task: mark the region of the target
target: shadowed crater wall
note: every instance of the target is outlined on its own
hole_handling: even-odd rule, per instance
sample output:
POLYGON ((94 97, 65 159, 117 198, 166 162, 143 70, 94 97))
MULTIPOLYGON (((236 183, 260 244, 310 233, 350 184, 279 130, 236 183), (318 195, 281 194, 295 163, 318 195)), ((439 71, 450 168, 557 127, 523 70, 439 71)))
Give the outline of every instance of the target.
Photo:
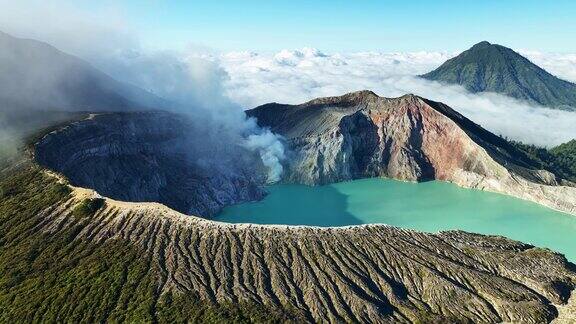
POLYGON ((194 131, 193 122, 185 116, 162 112, 142 112, 138 113, 120 113, 99 115, 73 124, 47 135, 37 143, 35 151, 37 162, 65 175, 73 185, 92 188, 105 196, 124 201, 159 202, 183 213, 209 217, 218 212, 223 206, 239 202, 261 199, 264 195, 262 187, 264 180, 261 163, 258 157, 239 146, 230 145, 224 155, 221 151, 211 154, 215 143, 205 143, 206 139, 194 131))

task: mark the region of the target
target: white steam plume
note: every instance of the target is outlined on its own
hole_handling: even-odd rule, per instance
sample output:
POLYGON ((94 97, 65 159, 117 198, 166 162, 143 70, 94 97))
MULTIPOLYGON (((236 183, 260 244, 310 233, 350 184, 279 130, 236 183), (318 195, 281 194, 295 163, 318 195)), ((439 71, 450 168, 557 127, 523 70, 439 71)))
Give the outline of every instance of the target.
POLYGON ((268 181, 279 180, 282 169, 283 147, 278 137, 265 130, 259 128, 255 122, 247 118, 242 108, 228 99, 224 94, 223 82, 228 78, 227 72, 220 68, 218 62, 210 61, 192 53, 150 50, 142 48, 139 36, 131 30, 120 12, 113 8, 99 12, 88 12, 77 8, 64 1, 56 0, 48 4, 43 1, 33 0, 12 1, 0 0, 0 29, 19 37, 36 39, 47 42, 62 50, 82 57, 116 79, 141 87, 174 103, 169 108, 190 116, 195 126, 191 132, 195 142, 190 144, 190 154, 201 164, 211 168, 218 167, 223 170, 234 169, 240 153, 234 148, 250 149, 261 156, 263 163, 269 171, 268 181), (44 22, 40 28, 37 22, 44 22))
MULTIPOLYGON (((265 167, 268 171, 268 182, 274 182, 279 181, 283 170, 282 163, 285 157, 283 145, 279 136, 259 127, 254 120, 247 118, 241 106, 231 101, 224 94, 224 83, 228 79, 228 75, 216 61, 204 59, 202 55, 192 54, 185 55, 175 52, 139 52, 131 51, 127 53, 120 53, 106 62, 105 69, 118 79, 132 83, 164 98, 168 98, 176 104, 171 108, 191 116, 199 126, 200 132, 198 138, 211 144, 211 150, 223 150, 221 156, 216 154, 215 159, 221 160, 224 154, 229 154, 230 144, 237 144, 259 154, 265 167)), ((209 155, 214 155, 215 151, 205 152, 209 155)))
POLYGON ((262 130, 261 134, 253 134, 249 135, 245 144, 249 149, 257 151, 260 155, 264 164, 269 169, 267 181, 271 184, 280 180, 283 172, 282 160, 285 159, 284 147, 281 142, 281 138, 276 134, 273 133, 268 130, 262 130))

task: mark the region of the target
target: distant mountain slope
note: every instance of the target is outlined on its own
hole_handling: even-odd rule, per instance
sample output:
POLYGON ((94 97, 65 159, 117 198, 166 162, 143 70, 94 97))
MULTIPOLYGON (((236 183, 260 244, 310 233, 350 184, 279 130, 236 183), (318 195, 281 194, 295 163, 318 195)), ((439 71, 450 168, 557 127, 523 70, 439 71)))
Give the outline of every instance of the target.
POLYGON ((383 98, 369 91, 360 91, 336 97, 319 98, 300 105, 267 104, 247 111, 249 116, 256 117, 260 126, 270 128, 273 132, 283 135, 293 156, 286 168, 285 180, 289 182, 311 184, 323 184, 369 177, 384 177, 412 181, 442 180, 455 183, 461 186, 499 192, 540 203, 559 210, 576 213, 576 189, 572 183, 543 169, 537 161, 505 140, 487 131, 444 104, 409 94, 398 98, 383 98))
POLYGON ((166 103, 154 95, 137 87, 117 81, 79 58, 67 54, 45 43, 33 40, 16 38, 4 33, 0 32, 0 104, 4 111, 39 110, 92 111, 121 111, 148 108, 155 108, 166 103))
POLYGON ((576 85, 553 76, 524 57, 512 50, 503 46, 483 41, 457 56, 447 61, 435 70, 421 76, 426 79, 452 84, 458 84, 463 86, 468 90, 475 93, 480 92, 494 92, 553 108, 569 110, 576 110, 576 85))

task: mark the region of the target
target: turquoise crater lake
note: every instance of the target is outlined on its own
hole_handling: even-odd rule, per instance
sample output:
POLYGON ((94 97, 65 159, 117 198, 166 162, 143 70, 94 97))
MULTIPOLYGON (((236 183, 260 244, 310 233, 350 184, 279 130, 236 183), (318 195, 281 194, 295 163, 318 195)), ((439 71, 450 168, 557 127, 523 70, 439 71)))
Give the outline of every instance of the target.
POLYGON ((269 195, 261 201, 238 204, 226 208, 214 219, 222 222, 239 223, 327 226, 340 226, 381 223, 428 232, 457 229, 484 234, 500 235, 542 247, 546 247, 564 254, 571 261, 576 261, 576 217, 549 209, 534 203, 499 194, 477 190, 465 189, 449 183, 435 181, 420 183, 411 183, 385 179, 364 179, 321 186, 289 185, 273 185, 268 188, 269 195))

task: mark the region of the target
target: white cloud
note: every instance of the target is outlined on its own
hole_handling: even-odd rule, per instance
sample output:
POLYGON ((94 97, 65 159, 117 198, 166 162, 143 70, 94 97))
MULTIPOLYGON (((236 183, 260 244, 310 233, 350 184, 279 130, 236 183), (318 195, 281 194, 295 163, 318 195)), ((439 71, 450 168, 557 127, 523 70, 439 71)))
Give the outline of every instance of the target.
MULTIPOLYGON (((373 52, 338 54, 324 53, 316 49, 286 50, 273 54, 261 54, 254 52, 236 52, 220 55, 206 54, 206 50, 192 49, 187 53, 150 51, 140 48, 140 37, 123 16, 122 11, 111 4, 96 12, 83 11, 63 0, 46 2, 38 0, 24 0, 18 1, 0 0, 0 29, 16 35, 46 41, 65 51, 82 56, 115 77, 135 84, 158 94, 186 104, 193 113, 212 115, 217 120, 222 117, 235 122, 240 121, 237 104, 247 109, 268 102, 300 103, 316 97, 339 95, 353 90, 370 89, 381 95, 391 97, 413 92, 431 99, 445 102, 493 132, 539 145, 554 145, 576 137, 574 113, 539 109, 511 99, 493 94, 472 95, 458 87, 447 87, 413 77, 431 70, 459 53, 453 52, 378 53, 373 52), (200 106, 207 109, 196 110, 200 106)), ((559 54, 520 50, 529 59, 559 77, 576 82, 576 54, 559 54)))
POLYGON ((518 52, 528 58, 532 62, 548 71, 550 73, 558 77, 571 82, 576 82, 576 54, 543 53, 538 51, 521 50, 518 52))
MULTIPOLYGON (((224 84, 225 92, 232 100, 246 108, 250 108, 269 102, 276 102, 296 104, 318 97, 339 95, 352 91, 368 89, 387 97, 396 97, 408 93, 414 93, 430 99, 446 103, 472 120, 495 133, 534 144, 549 146, 556 145, 576 137, 576 113, 553 110, 534 106, 503 96, 492 93, 474 95, 457 86, 448 86, 420 79, 415 76, 432 70, 458 53, 417 52, 413 53, 378 53, 326 54, 313 49, 293 50, 284 50, 276 54, 260 54, 253 52, 242 52, 228 53, 215 58, 229 75, 224 84)), ((576 73, 576 63, 571 61, 572 55, 531 53, 528 57, 546 68, 555 67, 565 77, 576 73)))

